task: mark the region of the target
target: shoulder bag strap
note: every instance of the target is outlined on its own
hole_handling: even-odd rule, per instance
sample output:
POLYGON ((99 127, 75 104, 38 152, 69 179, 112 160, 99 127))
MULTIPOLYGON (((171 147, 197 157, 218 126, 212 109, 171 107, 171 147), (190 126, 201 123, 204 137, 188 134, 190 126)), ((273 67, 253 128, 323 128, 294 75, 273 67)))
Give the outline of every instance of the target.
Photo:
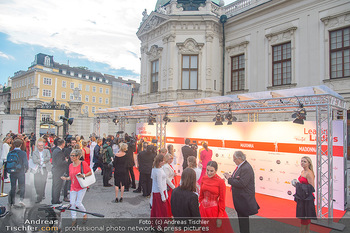
POLYGON ((83 169, 83 165, 81 161, 81 172, 82 176, 84 173, 83 169))

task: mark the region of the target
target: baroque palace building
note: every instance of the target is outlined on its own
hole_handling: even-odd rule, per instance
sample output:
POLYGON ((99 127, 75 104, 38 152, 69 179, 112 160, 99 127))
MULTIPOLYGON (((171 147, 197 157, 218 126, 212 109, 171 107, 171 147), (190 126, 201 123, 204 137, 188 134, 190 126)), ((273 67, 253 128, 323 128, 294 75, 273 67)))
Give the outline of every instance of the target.
MULTIPOLYGON (((73 91, 74 88, 79 88, 80 92, 79 101, 83 102, 82 110, 82 114, 86 116, 93 117, 95 112, 99 109, 121 106, 125 106, 130 105, 131 101, 132 92, 138 90, 139 84, 132 80, 125 80, 120 77, 116 78, 114 76, 91 71, 84 67, 72 67, 54 62, 53 56, 40 53, 35 56, 34 61, 27 71, 19 71, 12 77, 11 100, 11 114, 21 114, 21 108, 26 107, 26 101, 33 97, 34 87, 38 87, 38 93, 36 97, 43 102, 49 102, 54 99, 57 103, 69 106, 69 101, 74 100, 73 91)), ((51 119, 57 121, 62 113, 55 111, 41 110, 41 119, 51 119)))
POLYGON ((138 104, 141 104, 235 94, 322 85, 326 85, 344 97, 349 104, 350 98, 350 0, 238 0, 225 6, 223 0, 157 0, 155 10, 148 15, 145 10, 137 35, 141 42, 141 65, 140 88, 138 104))

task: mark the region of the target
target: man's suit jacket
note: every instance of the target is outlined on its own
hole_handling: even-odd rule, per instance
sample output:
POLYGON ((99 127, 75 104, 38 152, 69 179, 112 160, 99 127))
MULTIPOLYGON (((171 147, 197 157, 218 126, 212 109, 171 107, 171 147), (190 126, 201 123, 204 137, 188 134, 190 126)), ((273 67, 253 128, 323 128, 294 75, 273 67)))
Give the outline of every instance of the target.
POLYGON ((54 173, 63 175, 66 171, 67 169, 68 163, 65 159, 65 155, 63 151, 59 148, 57 148, 53 151, 52 156, 52 172, 54 173))
POLYGON ((232 193, 234 206, 236 211, 242 216, 249 216, 258 213, 258 209, 260 208, 257 203, 255 197, 255 183, 254 172, 250 164, 246 160, 235 173, 228 179, 228 183, 232 186, 232 193))
POLYGON ((187 159, 189 156, 193 156, 197 157, 195 152, 190 146, 186 145, 181 148, 181 149, 183 157, 183 169, 187 168, 188 166, 187 159))
MULTIPOLYGON (((51 157, 50 151, 48 149, 44 149, 43 152, 44 163, 48 171, 50 171, 51 167, 50 159, 51 157)), ((33 158, 33 163, 38 165, 40 166, 41 161, 39 151, 37 150, 36 149, 33 153, 32 160, 33 158)))

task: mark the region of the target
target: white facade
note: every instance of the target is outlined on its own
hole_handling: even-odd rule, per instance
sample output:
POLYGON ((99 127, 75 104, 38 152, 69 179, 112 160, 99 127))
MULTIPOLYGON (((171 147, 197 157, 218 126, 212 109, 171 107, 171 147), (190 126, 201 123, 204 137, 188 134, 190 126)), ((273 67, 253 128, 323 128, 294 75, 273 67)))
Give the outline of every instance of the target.
MULTIPOLYGON (((249 0, 239 0, 226 7, 220 7, 207 0, 205 7, 200 7, 198 11, 184 11, 176 6, 176 1, 172 1, 167 5, 150 14, 145 16, 137 34, 141 41, 141 85, 139 95, 139 104, 214 96, 222 94, 223 50, 223 34, 220 16, 224 14, 229 17, 225 25, 225 63, 224 94, 234 94, 319 85, 326 85, 343 96, 349 103, 350 99, 350 75, 330 79, 330 31, 346 29, 350 27, 350 2, 346 0, 249 0), (186 90, 182 89, 183 55, 198 55, 198 81, 196 90, 186 90), (274 72, 279 72, 277 68, 278 64, 273 63, 274 48, 277 54, 278 49, 283 43, 290 47, 289 58, 286 70, 291 69, 286 74, 286 83, 278 84, 278 74, 273 82, 274 72), (232 77, 233 57, 241 56, 244 68, 242 69, 243 87, 231 89, 232 77), (152 92, 152 64, 154 60, 159 60, 158 83, 158 89, 152 92)), ((344 70, 350 64, 344 55, 344 70)))

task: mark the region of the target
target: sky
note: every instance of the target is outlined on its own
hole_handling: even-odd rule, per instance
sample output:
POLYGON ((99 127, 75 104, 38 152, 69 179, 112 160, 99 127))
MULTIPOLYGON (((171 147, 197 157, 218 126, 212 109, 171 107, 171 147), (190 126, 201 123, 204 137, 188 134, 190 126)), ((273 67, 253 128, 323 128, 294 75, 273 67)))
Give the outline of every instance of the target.
MULTIPOLYGON (((36 54, 42 53, 54 56, 54 61, 63 64, 68 64, 72 66, 84 66, 93 71, 139 81, 140 69, 140 42, 136 34, 142 20, 142 13, 146 8, 149 15, 154 10, 157 0, 38 0, 0 0, 0 84, 4 85, 13 74, 20 70, 27 70, 34 60, 36 54)), ((225 0, 226 5, 236 0, 225 0)))

